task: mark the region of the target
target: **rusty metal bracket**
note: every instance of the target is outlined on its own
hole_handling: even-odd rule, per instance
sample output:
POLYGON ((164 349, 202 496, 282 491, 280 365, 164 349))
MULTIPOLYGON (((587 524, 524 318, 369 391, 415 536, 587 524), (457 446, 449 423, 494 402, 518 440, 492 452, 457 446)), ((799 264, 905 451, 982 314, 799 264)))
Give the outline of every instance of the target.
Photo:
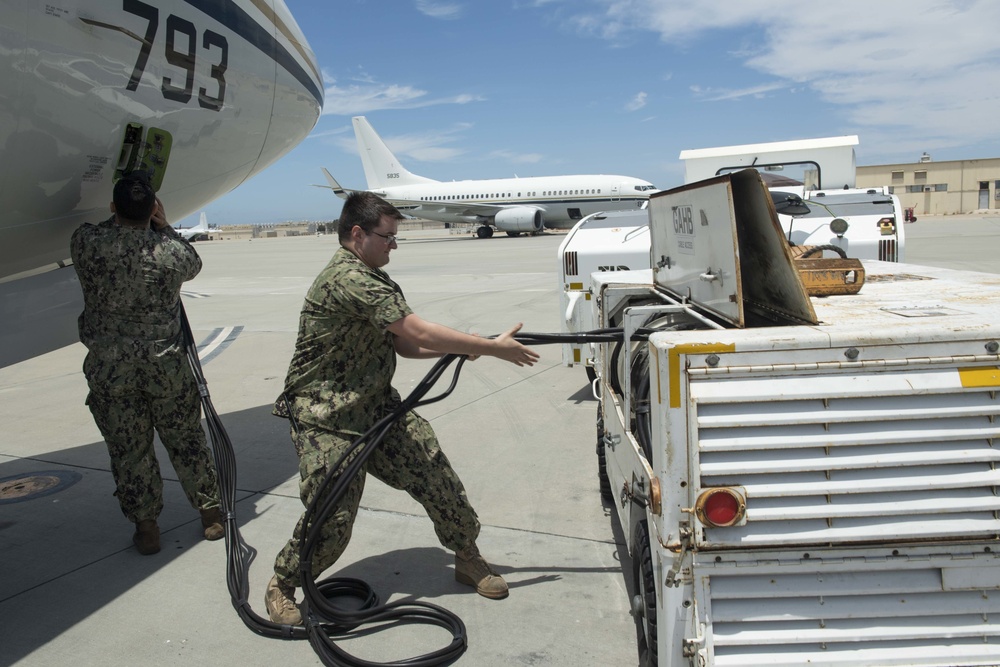
POLYGON ((849 258, 829 258, 805 259, 795 258, 794 264, 799 273, 804 287, 809 296, 843 295, 859 293, 865 281, 865 270, 859 259, 849 258))

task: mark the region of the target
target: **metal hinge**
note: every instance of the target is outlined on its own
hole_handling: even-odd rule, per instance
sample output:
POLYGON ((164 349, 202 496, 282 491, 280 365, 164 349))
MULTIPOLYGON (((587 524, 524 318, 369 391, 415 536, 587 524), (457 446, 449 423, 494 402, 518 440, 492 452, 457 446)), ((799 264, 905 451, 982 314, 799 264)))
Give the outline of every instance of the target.
POLYGON ((670 567, 664 577, 663 585, 666 587, 678 587, 682 584, 679 576, 681 572, 683 561, 687 553, 692 550, 694 533, 689 522, 684 521, 679 524, 680 549, 675 554, 670 567))

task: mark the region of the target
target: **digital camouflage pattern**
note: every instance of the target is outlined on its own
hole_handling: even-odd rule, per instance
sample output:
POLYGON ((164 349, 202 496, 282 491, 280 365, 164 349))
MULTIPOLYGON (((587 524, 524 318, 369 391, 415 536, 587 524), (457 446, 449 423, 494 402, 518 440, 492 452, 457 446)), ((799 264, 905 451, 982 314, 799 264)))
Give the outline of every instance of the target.
POLYGON ((347 249, 339 248, 308 291, 301 313, 295 349, 286 378, 284 394, 290 402, 291 413, 296 422, 346 433, 362 434, 373 422, 372 413, 390 411, 401 399, 390 383, 397 363, 391 335, 386 329, 388 325, 412 313, 400 289, 385 272, 368 266, 347 249))
MULTIPOLYGON (((317 577, 336 562, 348 545, 365 484, 365 474, 370 474, 391 487, 404 491, 423 506, 432 521, 438 540, 447 548, 456 551, 476 542, 481 526, 461 481, 441 449, 429 423, 412 410, 392 426, 385 438, 366 461, 363 473, 355 477, 344 496, 322 528, 312 559, 312 574, 317 577)), ((300 496, 304 505, 308 506, 325 479, 329 469, 352 444, 353 435, 331 432, 318 428, 304 428, 297 433, 292 430, 292 439, 300 458, 300 496)), ((275 573, 288 584, 300 588, 299 555, 303 525, 301 516, 292 537, 275 559, 275 573)))
MULTIPOLYGON (((401 399, 391 383, 396 364, 392 335, 385 327, 412 313, 399 287, 382 270, 370 267, 345 248, 340 248, 307 293, 300 319, 299 334, 282 395, 275 404, 275 414, 291 417, 293 443, 300 460, 300 497, 308 507, 329 470, 355 438, 397 407, 401 399)), ((411 410, 392 426, 385 439, 366 462, 365 471, 396 489, 405 490, 426 509, 442 545, 455 551, 475 542, 481 527, 462 484, 440 447, 429 423, 411 410)), ((311 565, 316 577, 335 562, 347 546, 364 487, 364 473, 353 480, 346 495, 323 527, 311 565)), ((292 537, 275 559, 275 573, 288 584, 299 587, 298 558, 302 528, 301 516, 292 537)))
POLYGON ((80 338, 89 350, 83 366, 90 392, 86 401, 108 447, 117 488, 115 493, 126 517, 133 522, 156 518, 162 509, 162 480, 153 447, 153 430, 159 433, 190 504, 198 510, 220 507, 216 472, 200 421, 201 411, 199 391, 185 355, 179 310, 181 284, 197 275, 202 263, 194 249, 171 228, 160 231, 131 229, 116 224, 113 218, 97 225, 84 224, 73 233, 70 253, 84 293, 84 310, 78 321, 80 338))

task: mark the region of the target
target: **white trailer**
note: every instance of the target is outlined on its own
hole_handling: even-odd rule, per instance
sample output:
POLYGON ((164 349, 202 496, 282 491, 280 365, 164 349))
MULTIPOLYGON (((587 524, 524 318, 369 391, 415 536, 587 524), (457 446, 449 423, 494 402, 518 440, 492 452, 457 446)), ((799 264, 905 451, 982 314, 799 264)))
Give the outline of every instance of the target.
MULTIPOLYGON (((565 237, 558 249, 561 323, 561 333, 579 333, 597 328, 590 286, 591 275, 595 272, 625 271, 649 268, 649 231, 647 210, 601 212, 589 215, 580 220, 565 237)), ((562 358, 565 366, 584 365, 592 382, 595 378, 593 366, 593 349, 590 344, 576 343, 563 343, 562 358)))
POLYGON ((642 664, 664 666, 1000 665, 1000 397, 1000 276, 875 261, 864 262, 865 281, 856 295, 807 297, 762 182, 754 172, 741 172, 654 195, 650 202, 652 281, 632 272, 597 274, 593 286, 601 327, 623 326, 626 344, 600 343, 596 357, 602 373, 598 436, 602 490, 613 504, 633 561, 624 572, 633 590, 642 664))

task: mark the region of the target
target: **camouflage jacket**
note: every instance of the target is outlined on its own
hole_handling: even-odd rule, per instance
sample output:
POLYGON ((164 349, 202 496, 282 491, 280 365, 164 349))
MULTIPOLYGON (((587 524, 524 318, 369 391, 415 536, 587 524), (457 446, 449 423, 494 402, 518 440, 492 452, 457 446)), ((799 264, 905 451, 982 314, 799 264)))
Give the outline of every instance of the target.
POLYGON ((71 238, 71 255, 84 295, 84 310, 78 321, 80 339, 90 351, 91 362, 106 365, 144 363, 165 355, 182 354, 184 348, 179 314, 181 283, 196 277, 203 264, 195 249, 170 227, 162 231, 132 229, 116 224, 112 218, 101 223, 80 225, 71 238))
POLYGON ((290 403, 291 416, 297 421, 340 432, 361 434, 401 399, 390 383, 396 366, 393 336, 385 327, 412 313, 399 287, 384 271, 368 266, 346 248, 340 248, 314 282, 307 294, 301 314, 297 341, 286 379, 284 396, 290 403))

